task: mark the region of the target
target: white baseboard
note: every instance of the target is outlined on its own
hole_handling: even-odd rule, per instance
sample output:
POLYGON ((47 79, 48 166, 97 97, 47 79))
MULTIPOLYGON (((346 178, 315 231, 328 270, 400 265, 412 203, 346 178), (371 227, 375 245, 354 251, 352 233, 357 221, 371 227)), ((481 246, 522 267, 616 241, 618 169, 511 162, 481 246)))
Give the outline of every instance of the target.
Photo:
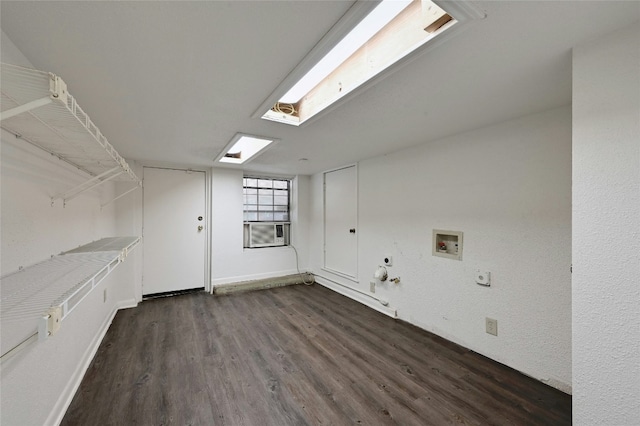
POLYGON ((136 307, 138 302, 134 299, 117 302, 110 315, 106 317, 91 343, 87 348, 81 360, 69 381, 63 390, 56 404, 47 419, 44 425, 58 425, 60 424, 80 385, 84 376, 116 314, 121 309, 136 307))
POLYGON ((116 304, 116 310, 118 311, 124 309, 134 308, 137 307, 139 302, 135 299, 133 297, 132 299, 121 301, 116 304))
POLYGON ((348 288, 348 286, 339 284, 325 277, 315 275, 315 282, 334 291, 352 299, 370 308, 389 316, 393 318, 397 318, 397 313, 396 309, 391 307, 382 305, 377 299, 371 297, 367 297, 356 290, 348 288))

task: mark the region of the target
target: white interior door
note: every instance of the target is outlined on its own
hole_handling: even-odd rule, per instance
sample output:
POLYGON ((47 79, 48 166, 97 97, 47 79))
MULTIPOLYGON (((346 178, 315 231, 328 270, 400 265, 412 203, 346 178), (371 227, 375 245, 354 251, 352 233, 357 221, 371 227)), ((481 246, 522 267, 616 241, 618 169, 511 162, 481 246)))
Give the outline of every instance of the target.
POLYGON ((324 196, 325 204, 325 268, 353 278, 357 277, 357 177, 355 165, 346 168, 324 173, 325 192, 324 196))
POLYGON ((143 183, 143 226, 144 248, 143 275, 143 296, 205 287, 206 244, 205 223, 205 172, 145 167, 143 183))

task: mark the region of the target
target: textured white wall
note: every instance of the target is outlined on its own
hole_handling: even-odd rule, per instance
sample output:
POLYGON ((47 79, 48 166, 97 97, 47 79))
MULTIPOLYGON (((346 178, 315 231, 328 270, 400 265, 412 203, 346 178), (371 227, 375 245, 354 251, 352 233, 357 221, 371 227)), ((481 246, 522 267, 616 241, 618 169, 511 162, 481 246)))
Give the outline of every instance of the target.
POLYGON ((640 425, 640 23, 632 27, 574 49, 573 58, 573 319, 574 424, 640 425))
MULTIPOLYGON (((118 202, 101 210, 100 205, 110 200, 115 194, 114 184, 108 183, 98 189, 87 192, 70 201, 65 209, 58 200, 54 208, 50 204, 50 196, 69 189, 86 180, 87 176, 60 160, 2 130, 0 138, 0 177, 1 211, 0 236, 2 275, 15 271, 20 266, 27 266, 46 259, 52 255, 104 237, 117 235, 116 208, 118 202)), ((64 412, 92 356, 117 309, 135 304, 131 275, 133 265, 128 259, 101 283, 63 322, 60 332, 46 341, 33 343, 14 357, 2 362, 0 382, 0 425, 29 425, 54 424, 64 412), (107 289, 107 302, 103 301, 103 289, 107 289)), ((2 46, 2 61, 30 67, 27 60, 3 33, 1 38, 2 46)))
MULTIPOLYGON (((279 247, 255 249, 243 249, 243 203, 242 186, 243 170, 214 168, 212 178, 212 281, 213 285, 292 274, 296 272, 295 252, 289 247, 279 247)), ((300 271, 306 271, 308 263, 307 251, 308 225, 308 176, 300 176, 295 178, 293 185, 293 198, 291 214, 291 241, 298 249, 300 257, 300 271)))
MULTIPOLYGON (((388 300, 397 311, 398 317, 444 337, 568 392, 571 387, 571 112, 567 106, 364 161, 359 163, 358 284, 335 277, 331 278, 367 293, 375 269, 387 254, 392 255, 394 264, 388 268, 390 276, 401 276, 400 285, 386 283, 377 287, 375 295, 388 300), (431 244, 433 228, 464 232, 463 261, 432 256, 431 244), (492 273, 492 285, 488 288, 474 284, 474 271, 478 268, 492 273), (485 334, 485 316, 498 319, 498 337, 485 334)), ((322 265, 322 175, 312 177, 312 196, 311 263, 314 271, 326 276, 331 274, 320 269, 322 265)))

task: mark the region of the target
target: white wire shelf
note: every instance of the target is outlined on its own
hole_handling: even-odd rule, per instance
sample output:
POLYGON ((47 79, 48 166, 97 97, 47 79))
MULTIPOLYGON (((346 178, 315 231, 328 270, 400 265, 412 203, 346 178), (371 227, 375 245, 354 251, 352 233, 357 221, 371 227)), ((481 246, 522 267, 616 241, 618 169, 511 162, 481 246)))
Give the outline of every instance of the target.
POLYGON ((2 325, 2 332, 0 339, 2 358, 14 352, 31 341, 45 338, 56 332, 60 324, 87 295, 117 266, 125 259, 128 254, 140 241, 140 237, 118 237, 99 240, 7 275, 0 278, 0 321, 2 325), (52 315, 56 323, 52 324, 52 315))
POLYGON ((139 241, 139 237, 107 237, 109 238, 104 238, 63 253, 66 254, 94 252, 111 251, 115 250, 124 252, 126 258, 126 252, 137 245, 139 241))
POLYGON ((109 180, 131 181, 140 186, 141 182, 124 159, 118 153, 67 91, 66 85, 62 79, 54 74, 9 64, 1 63, 1 82, 0 120, 2 128, 87 173, 91 178, 88 182, 55 197, 67 201, 83 192, 109 180))

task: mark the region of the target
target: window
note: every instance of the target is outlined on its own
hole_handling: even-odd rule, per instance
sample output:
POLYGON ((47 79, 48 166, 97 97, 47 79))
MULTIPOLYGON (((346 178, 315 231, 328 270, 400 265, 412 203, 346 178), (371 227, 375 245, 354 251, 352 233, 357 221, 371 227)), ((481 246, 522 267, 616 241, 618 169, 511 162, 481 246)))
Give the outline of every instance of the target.
POLYGON ((249 177, 244 177, 243 182, 244 208, 244 222, 289 222, 290 197, 291 181, 287 179, 280 179, 249 177))

